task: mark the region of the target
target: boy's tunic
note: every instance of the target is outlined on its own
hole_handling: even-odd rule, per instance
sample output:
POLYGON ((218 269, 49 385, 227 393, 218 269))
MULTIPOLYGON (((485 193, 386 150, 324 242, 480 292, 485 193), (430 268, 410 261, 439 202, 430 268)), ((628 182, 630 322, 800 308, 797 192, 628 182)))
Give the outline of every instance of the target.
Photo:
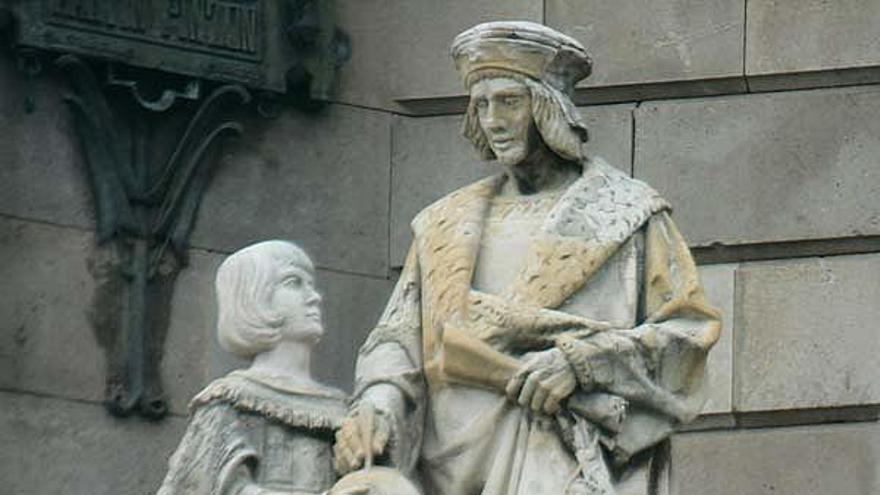
POLYGON ((213 382, 195 397, 191 403, 192 417, 184 438, 169 462, 169 470, 158 495, 256 495, 268 490, 295 495, 317 495, 330 488, 336 479, 332 464, 332 445, 334 432, 340 425, 346 413, 345 396, 339 391, 328 387, 304 389, 291 386, 274 377, 260 375, 248 370, 234 372, 213 382))

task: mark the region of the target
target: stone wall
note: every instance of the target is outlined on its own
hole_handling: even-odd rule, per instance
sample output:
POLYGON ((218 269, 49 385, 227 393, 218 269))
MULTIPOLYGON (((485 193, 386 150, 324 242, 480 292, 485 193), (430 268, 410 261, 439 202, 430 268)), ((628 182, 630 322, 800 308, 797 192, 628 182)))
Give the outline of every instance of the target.
POLYGON ((202 206, 191 249, 191 267, 180 274, 162 366, 174 414, 160 424, 108 418, 100 404, 104 365, 98 338, 89 325, 95 261, 103 251, 94 245, 92 209, 81 156, 67 112, 58 98, 64 85, 50 76, 27 82, 4 52, 0 58, 0 296, 0 437, 7 447, 0 456, 0 476, 13 493, 152 493, 162 477, 164 464, 185 425, 185 401, 206 382, 236 364, 214 344, 211 276, 224 255, 247 243, 271 237, 299 240, 316 258, 327 307, 329 333, 317 358, 317 374, 344 387, 350 387, 351 357, 381 311, 409 243, 408 221, 420 208, 449 191, 496 169, 478 161, 456 131, 466 99, 447 54, 451 37, 476 22, 495 19, 526 19, 546 23, 583 41, 595 59, 596 73, 576 91, 592 134, 591 149, 621 169, 652 184, 676 206, 675 218, 694 248, 710 298, 725 311, 724 333, 710 360, 711 391, 705 415, 670 441, 670 494, 872 495, 880 492, 880 333, 880 22, 880 2, 873 0, 805 1, 742 0, 340 0, 340 20, 353 39, 354 57, 344 70, 336 102, 316 117, 289 110, 273 121, 251 120, 245 137, 225 147, 222 162, 202 206), (36 98, 36 112, 24 113, 26 95, 36 98))

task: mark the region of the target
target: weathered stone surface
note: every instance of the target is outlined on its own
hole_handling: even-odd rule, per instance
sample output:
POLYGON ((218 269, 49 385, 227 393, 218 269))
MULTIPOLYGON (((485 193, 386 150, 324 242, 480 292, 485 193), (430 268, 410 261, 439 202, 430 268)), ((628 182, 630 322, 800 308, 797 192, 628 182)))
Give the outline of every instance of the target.
POLYGON ((0 213, 43 220, 66 225, 90 226, 93 215, 89 188, 86 181, 85 166, 67 108, 61 101, 63 86, 58 81, 44 77, 30 82, 16 69, 12 55, 0 50, 0 129, 4 129, 0 136, 0 213), (32 113, 26 113, 25 102, 28 96, 33 98, 36 107, 32 113))
MULTIPOLYGON (((0 335, 0 386, 7 389, 22 390, 81 400, 99 401, 103 399, 105 372, 104 354, 98 342, 108 340, 108 335, 96 335, 90 322, 93 292, 101 278, 97 264, 103 252, 95 247, 92 232, 0 218, 0 254, 4 260, 0 267, 0 278, 8 282, 0 285, 0 318, 4 323, 4 331, 0 335)), ((207 337, 213 333, 213 274, 219 262, 219 256, 192 250, 189 268, 180 273, 171 307, 170 321, 161 368, 166 392, 169 396, 172 411, 184 413, 189 398, 203 386, 206 378, 204 359, 207 337)), ((110 308, 98 308, 106 319, 110 308)))
MULTIPOLYGON (((798 85, 798 79, 767 81, 751 78, 757 76, 819 71, 832 71, 824 77, 825 84, 840 80, 846 83, 848 75, 838 69, 858 69, 880 66, 880 25, 877 21, 880 16, 880 3, 873 0, 842 0, 831 2, 820 0, 807 0, 799 2, 789 2, 770 0, 749 0, 746 43, 746 72, 750 79, 750 86, 762 90, 787 87, 793 82, 798 85)), ((880 81, 880 70, 873 73, 873 81, 880 81)))
POLYGON ((390 106, 391 90, 388 85, 395 75, 390 72, 389 67, 392 58, 389 53, 397 47, 392 38, 396 25, 401 21, 393 14, 396 0, 377 0, 366 2, 359 0, 340 0, 336 8, 338 25, 350 36, 352 48, 352 56, 338 72, 338 83, 332 100, 375 108, 386 108, 390 106))
POLYGON ((582 41, 594 60, 594 74, 580 84, 584 87, 595 87, 655 83, 684 80, 742 77, 744 17, 743 0, 714 0, 704 1, 682 0, 629 0, 610 2, 599 0, 547 0, 546 5, 546 24, 582 41))
POLYGON ((767 495, 864 495, 880 493, 880 423, 864 423, 858 424, 748 430, 736 432, 713 432, 677 434, 672 439, 671 462, 671 493, 678 495, 740 495, 744 494, 767 495))
POLYGON ((322 270, 318 272, 319 282, 324 293, 324 307, 326 334, 316 349, 313 366, 317 378, 350 391, 353 383, 355 358, 358 350, 375 325, 384 309, 394 285, 394 281, 332 272, 322 270))
POLYGON ((726 97, 684 101, 648 103, 636 109, 636 137, 635 176, 650 183, 678 208, 676 218, 691 245, 730 244, 880 235, 880 203, 874 200, 880 193, 880 168, 876 165, 880 146, 880 90, 874 86, 858 88, 726 97))
MULTIPOLYGON (((322 270, 318 270, 317 277, 318 290, 322 292, 325 335, 315 350, 312 360, 313 373, 318 380, 350 391, 353 385, 354 367, 357 351, 375 325, 393 288, 394 281, 322 270)), ((209 344, 211 349, 208 364, 209 381, 237 368, 248 366, 248 361, 236 358, 220 348, 213 335, 209 344)))
MULTIPOLYGON (((393 126, 391 229, 391 266, 401 266, 411 242, 410 221, 421 209, 449 192, 485 176, 502 171, 500 166, 482 162, 470 144, 459 133, 463 116, 457 115, 425 118, 397 117, 393 126)), ((632 131, 631 118, 632 105, 582 106, 580 111, 590 132, 589 149, 620 169, 630 172, 632 131)))
POLYGON ((877 371, 880 367, 880 336, 877 325, 880 316, 880 255, 873 254, 741 264, 736 274, 736 320, 734 409, 744 411, 847 406, 880 403, 880 383, 877 379, 877 371))
POLYGON ((181 437, 186 426, 185 419, 171 416, 159 423, 136 420, 121 420, 110 417, 100 405, 66 400, 0 392, 0 441, 5 446, 0 451, 0 477, 3 481, 5 493, 21 495, 39 495, 55 493, 107 495, 155 493, 165 474, 167 461, 181 437))
POLYGON ((203 201, 192 240, 193 245, 229 252, 260 240, 279 238, 292 240, 312 254, 318 266, 385 277, 387 273, 389 168, 390 164, 390 116, 385 113, 334 105, 319 114, 304 114, 290 109, 274 120, 248 122, 252 126, 247 136, 228 149, 203 201))
POLYGON ((735 328, 734 319, 734 277, 738 264, 719 264, 703 266, 699 269, 702 282, 710 303, 722 312, 723 326, 720 338, 710 352, 707 367, 708 398, 702 414, 718 414, 731 412, 733 368, 733 345, 735 328))
POLYGON ((543 3, 538 0, 512 0, 501 2, 494 0, 481 0, 446 2, 402 0, 389 0, 366 2, 355 0, 346 0, 339 5, 340 25, 351 34, 354 50, 353 61, 342 70, 339 101, 367 105, 380 105, 384 108, 393 108, 391 100, 461 95, 465 92, 449 54, 449 45, 458 33, 480 22, 507 20, 527 20, 542 22, 543 3))
POLYGON ((216 271, 223 259, 223 255, 192 249, 190 253, 190 265, 181 272, 178 276, 170 309, 170 324, 166 338, 161 366, 163 384, 171 399, 172 410, 185 415, 189 401, 209 380, 206 363, 208 359, 209 341, 216 338, 216 299, 214 287, 214 280, 216 271))

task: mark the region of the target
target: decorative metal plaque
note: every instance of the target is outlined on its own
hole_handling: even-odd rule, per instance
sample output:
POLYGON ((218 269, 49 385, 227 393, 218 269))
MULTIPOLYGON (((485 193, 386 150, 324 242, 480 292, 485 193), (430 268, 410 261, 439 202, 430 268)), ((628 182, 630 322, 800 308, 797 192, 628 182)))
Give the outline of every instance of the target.
POLYGON ((99 58, 151 69, 229 83, 238 83, 249 87, 284 93, 286 88, 285 73, 290 68, 291 48, 280 20, 290 18, 288 2, 281 0, 30 0, 21 3, 18 43, 36 48, 99 58))

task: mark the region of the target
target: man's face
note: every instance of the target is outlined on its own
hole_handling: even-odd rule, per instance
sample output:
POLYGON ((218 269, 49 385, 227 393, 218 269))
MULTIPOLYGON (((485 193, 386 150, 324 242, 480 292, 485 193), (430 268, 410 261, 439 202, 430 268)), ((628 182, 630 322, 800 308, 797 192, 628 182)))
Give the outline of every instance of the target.
POLYGON ((323 328, 320 304, 321 296, 315 289, 313 276, 307 271, 297 266, 290 265, 282 268, 279 274, 279 282, 274 292, 271 306, 284 320, 282 335, 283 339, 298 341, 317 341, 323 333, 323 328))
POLYGON ((540 139, 534 125, 531 110, 531 96, 527 86, 511 78, 500 77, 481 80, 471 86, 470 97, 476 107, 480 124, 492 150, 502 165, 511 166, 519 164, 536 148, 540 139))

